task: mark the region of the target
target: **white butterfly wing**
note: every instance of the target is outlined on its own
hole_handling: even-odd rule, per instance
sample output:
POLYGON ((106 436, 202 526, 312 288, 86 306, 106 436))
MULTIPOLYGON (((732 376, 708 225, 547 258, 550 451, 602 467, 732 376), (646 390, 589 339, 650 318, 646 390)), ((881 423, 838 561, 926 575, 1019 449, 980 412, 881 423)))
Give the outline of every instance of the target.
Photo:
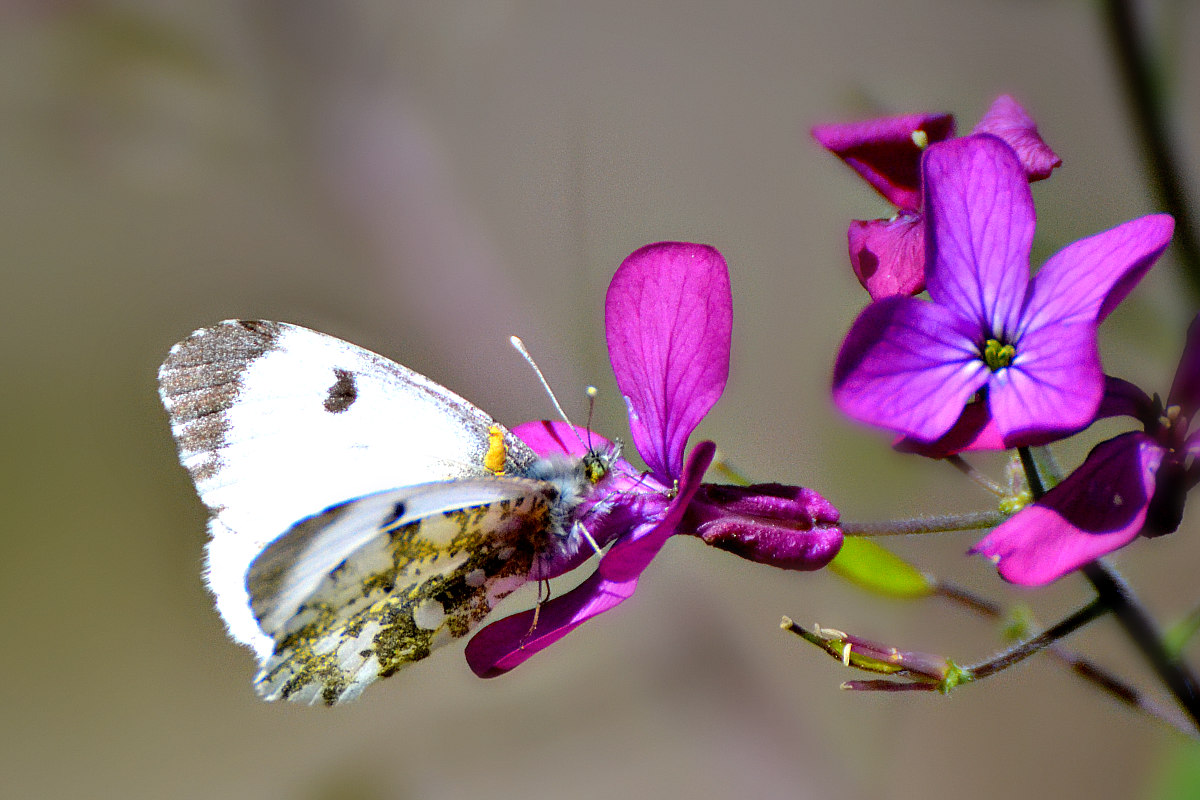
MULTIPOLYGON (((196 332, 173 348, 159 371, 160 392, 184 466, 189 470, 202 500, 212 512, 207 579, 231 634, 265 658, 274 648, 251 615, 244 581, 249 564, 268 544, 298 521, 346 500, 400 486, 486 475, 483 464, 493 419, 462 398, 412 370, 339 339, 293 325, 260 321, 228 321, 196 332)), ((509 469, 518 473, 535 460, 533 452, 511 433, 505 432, 509 469)))
POLYGON ((303 521, 275 540, 251 565, 245 580, 256 619, 275 644, 274 652, 262 661, 255 688, 266 698, 332 705, 356 697, 367 685, 429 655, 431 650, 471 631, 498 600, 527 581, 533 560, 544 547, 556 490, 550 483, 516 478, 492 478, 429 484, 387 491, 341 504, 303 521))

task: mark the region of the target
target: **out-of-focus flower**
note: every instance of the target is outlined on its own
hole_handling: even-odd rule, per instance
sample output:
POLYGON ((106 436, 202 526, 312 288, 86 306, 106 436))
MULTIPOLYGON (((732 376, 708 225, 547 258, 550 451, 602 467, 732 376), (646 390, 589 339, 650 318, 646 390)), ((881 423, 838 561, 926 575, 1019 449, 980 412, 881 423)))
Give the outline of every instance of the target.
MULTIPOLYGON (((925 233, 919 163, 929 145, 954 137, 955 127, 953 115, 929 113, 898 116, 853 123, 818 125, 811 132, 820 144, 840 157, 897 208, 897 214, 888 220, 852 221, 847 233, 850 259, 856 276, 874 300, 893 295, 914 295, 925 289, 925 233)), ((1033 120, 1011 96, 1000 95, 972 132, 996 135, 1016 151, 1029 181, 1044 179, 1062 162, 1041 138, 1033 120)))

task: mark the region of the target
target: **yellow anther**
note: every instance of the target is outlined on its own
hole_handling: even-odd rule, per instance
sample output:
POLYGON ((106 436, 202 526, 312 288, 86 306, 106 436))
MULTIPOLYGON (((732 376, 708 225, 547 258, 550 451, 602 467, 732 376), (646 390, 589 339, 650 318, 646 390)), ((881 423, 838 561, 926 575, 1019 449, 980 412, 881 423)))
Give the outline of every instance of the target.
POLYGON ((990 339, 986 342, 983 356, 983 360, 990 370, 994 372, 1011 365, 1016 353, 1015 348, 1010 344, 1003 344, 995 339, 990 339))
POLYGON ((504 441, 504 431, 499 425, 492 425, 489 431, 489 438, 488 449, 484 459, 484 468, 498 477, 504 475, 507 453, 504 441))
POLYGON ((911 138, 913 142, 919 149, 923 150, 928 146, 929 142, 928 135, 925 131, 918 129, 911 134, 911 138))

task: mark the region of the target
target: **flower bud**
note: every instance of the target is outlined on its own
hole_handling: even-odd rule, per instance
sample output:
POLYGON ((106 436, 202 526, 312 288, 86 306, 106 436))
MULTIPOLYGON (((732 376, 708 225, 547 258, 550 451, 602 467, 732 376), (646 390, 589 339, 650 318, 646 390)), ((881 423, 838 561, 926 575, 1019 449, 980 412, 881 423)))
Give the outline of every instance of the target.
POLYGON ((750 560, 792 570, 814 570, 825 566, 837 554, 842 542, 842 533, 837 524, 840 514, 827 500, 811 489, 771 483, 743 486, 703 484, 690 506, 680 531, 695 535, 711 545, 750 560))

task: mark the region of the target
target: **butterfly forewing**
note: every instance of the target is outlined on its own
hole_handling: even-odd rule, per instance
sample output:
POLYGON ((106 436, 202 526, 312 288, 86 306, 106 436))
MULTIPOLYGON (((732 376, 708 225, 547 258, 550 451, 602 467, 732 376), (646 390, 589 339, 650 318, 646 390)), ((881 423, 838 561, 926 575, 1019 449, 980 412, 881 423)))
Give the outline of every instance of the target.
POLYGON ((534 558, 545 546, 555 489, 545 482, 511 478, 430 484, 383 492, 338 505, 299 523, 274 542, 251 565, 246 580, 253 611, 263 630, 274 639, 274 653, 265 660, 254 683, 264 698, 331 704, 356 697, 368 684, 426 656, 434 648, 470 631, 499 600, 526 581, 534 558))
MULTIPOLYGON (((160 392, 181 456, 211 514, 207 579, 231 634, 266 658, 275 643, 263 634, 250 611, 245 588, 246 570, 263 549, 298 521, 350 499, 402 486, 486 476, 483 461, 494 420, 464 399, 412 370, 331 336, 284 323, 257 321, 229 321, 197 331, 173 348, 159 371, 160 392)), ((521 473, 536 457, 520 440, 505 431, 509 473, 521 473)))

